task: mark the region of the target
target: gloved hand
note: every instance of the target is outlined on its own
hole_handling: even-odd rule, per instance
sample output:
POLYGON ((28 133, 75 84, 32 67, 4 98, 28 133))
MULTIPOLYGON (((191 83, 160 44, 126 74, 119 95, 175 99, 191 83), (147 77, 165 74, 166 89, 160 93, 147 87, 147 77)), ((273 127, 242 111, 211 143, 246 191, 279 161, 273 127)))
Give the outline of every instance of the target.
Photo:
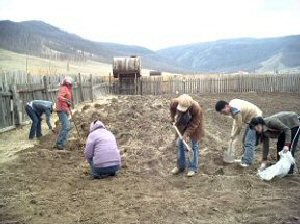
POLYGON ((183 140, 188 144, 189 144, 190 138, 190 137, 185 134, 183 136, 183 140))
POLYGON ((72 101, 67 99, 66 101, 69 106, 71 107, 72 105, 72 101))
POLYGON ((284 146, 283 149, 284 154, 285 153, 289 151, 289 147, 288 146, 284 146))

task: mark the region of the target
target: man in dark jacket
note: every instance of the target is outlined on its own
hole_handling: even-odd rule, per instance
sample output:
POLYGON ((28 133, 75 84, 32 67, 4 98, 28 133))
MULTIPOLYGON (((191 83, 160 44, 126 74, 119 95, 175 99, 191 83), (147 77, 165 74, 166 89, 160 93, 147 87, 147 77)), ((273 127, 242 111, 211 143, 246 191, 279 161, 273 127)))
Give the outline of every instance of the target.
POLYGON ((46 117, 47 126, 48 124, 49 129, 53 131, 51 123, 51 116, 53 109, 53 103, 49 101, 39 100, 34 100, 26 104, 25 109, 27 115, 31 118, 32 122, 32 124, 29 135, 29 139, 33 139, 34 137, 38 138, 42 136, 41 125, 42 118, 41 118, 44 113, 46 117))
MULTIPOLYGON (((280 158, 278 154, 282 149, 284 152, 291 151, 291 154, 294 156, 297 147, 300 131, 300 122, 297 113, 289 111, 284 111, 276 114, 272 116, 264 118, 261 117, 253 118, 250 123, 250 128, 255 129, 257 133, 261 135, 261 138, 263 142, 263 154, 262 163, 260 169, 263 170, 266 166, 267 161, 267 157, 269 153, 269 138, 278 138, 277 145, 277 161, 280 158)), ((294 166, 291 167, 289 174, 292 174, 294 166)))
POLYGON ((187 176, 191 177, 195 175, 198 170, 199 150, 199 140, 204 136, 203 125, 203 113, 202 109, 198 103, 192 99, 189 95, 184 94, 174 99, 171 102, 170 108, 171 120, 176 126, 186 142, 187 144, 191 139, 193 153, 193 157, 192 161, 188 160, 188 165, 186 165, 185 150, 184 145, 182 140, 179 140, 178 149, 178 157, 177 166, 172 170, 172 174, 177 174, 184 171, 186 167, 188 170, 187 176))

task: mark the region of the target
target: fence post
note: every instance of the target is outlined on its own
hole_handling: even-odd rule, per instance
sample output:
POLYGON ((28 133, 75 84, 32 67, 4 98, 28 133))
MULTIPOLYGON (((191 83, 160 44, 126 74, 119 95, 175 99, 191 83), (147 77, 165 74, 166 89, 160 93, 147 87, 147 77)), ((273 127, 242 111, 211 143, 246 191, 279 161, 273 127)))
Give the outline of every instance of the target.
POLYGON ((139 85, 139 89, 140 95, 143 95, 143 80, 144 82, 143 77, 140 77, 139 85))
POLYGON ((78 75, 78 82, 79 92, 80 102, 83 102, 84 101, 84 97, 83 93, 82 86, 81 74, 79 72, 78 75))
POLYGON ((49 98, 48 87, 47 76, 43 76, 43 81, 44 89, 46 97, 47 100, 51 100, 49 98))
POLYGON ((109 73, 109 88, 108 93, 111 94, 112 94, 112 86, 111 73, 109 73))
POLYGON ((134 95, 137 95, 137 76, 135 72, 134 81, 134 95))
POLYGON ((16 84, 14 84, 11 86, 11 90, 13 95, 13 106, 17 107, 16 108, 16 114, 15 114, 16 116, 15 125, 20 125, 22 122, 22 106, 21 106, 19 94, 17 90, 16 84))
POLYGON ((93 103, 94 94, 93 83, 93 77, 91 73, 90 75, 90 98, 93 103))

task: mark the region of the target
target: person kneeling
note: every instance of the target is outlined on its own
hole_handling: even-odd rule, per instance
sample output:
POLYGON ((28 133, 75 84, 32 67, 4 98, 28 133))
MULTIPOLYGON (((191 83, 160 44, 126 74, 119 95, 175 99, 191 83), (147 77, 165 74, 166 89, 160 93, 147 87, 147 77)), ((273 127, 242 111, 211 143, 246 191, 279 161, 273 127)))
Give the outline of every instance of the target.
POLYGON ((121 165, 121 158, 119 150, 117 146, 116 138, 111 132, 107 130, 104 124, 100 120, 96 120, 90 124, 90 132, 87 139, 85 151, 85 157, 90 165, 91 169, 91 173, 93 178, 98 179, 104 178, 110 176, 115 176, 120 169, 121 165))

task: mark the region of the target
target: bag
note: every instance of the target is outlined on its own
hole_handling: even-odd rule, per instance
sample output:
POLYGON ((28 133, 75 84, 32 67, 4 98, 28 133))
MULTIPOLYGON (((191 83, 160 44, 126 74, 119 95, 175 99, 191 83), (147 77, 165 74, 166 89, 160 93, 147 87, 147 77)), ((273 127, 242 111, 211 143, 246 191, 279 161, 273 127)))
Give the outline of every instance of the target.
POLYGON ((258 171, 258 176, 263 180, 269 181, 270 180, 277 176, 279 177, 283 177, 287 175, 289 171, 292 164, 295 164, 295 160, 292 155, 290 151, 289 151, 285 153, 282 151, 279 152, 280 159, 277 163, 273 165, 268 167, 264 170, 262 171, 258 171))

